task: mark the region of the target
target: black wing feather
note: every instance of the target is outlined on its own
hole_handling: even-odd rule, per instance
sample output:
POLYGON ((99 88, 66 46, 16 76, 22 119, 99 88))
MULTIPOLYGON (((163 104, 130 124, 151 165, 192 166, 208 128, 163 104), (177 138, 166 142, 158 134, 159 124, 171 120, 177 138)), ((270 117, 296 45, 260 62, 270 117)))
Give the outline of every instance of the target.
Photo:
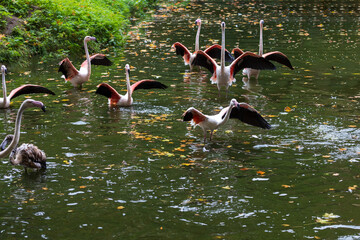
POLYGON ((141 89, 151 89, 156 88, 161 89, 165 89, 168 87, 160 82, 153 80, 142 80, 132 85, 132 89, 133 91, 141 89))
POLYGON ((108 98, 111 98, 112 93, 110 89, 107 87, 103 85, 102 85, 98 86, 98 87, 95 93, 98 94, 102 95, 108 98))
POLYGON ((235 77, 236 73, 245 68, 249 68, 263 70, 274 70, 276 69, 275 65, 271 63, 271 62, 264 58, 259 56, 256 56, 250 53, 244 53, 244 54, 237 58, 235 61, 237 61, 235 66, 234 67, 234 72, 233 74, 235 77))
MULTIPOLYGON (((208 55, 204 52, 200 50, 201 51, 195 52, 197 53, 196 56, 193 61, 193 65, 201 66, 206 68, 207 69, 213 74, 214 72, 214 68, 212 64, 208 58, 205 56, 208 55)), ((208 57, 210 57, 209 55, 208 57)))
POLYGON ((91 62, 92 65, 96 65, 111 66, 112 64, 112 63, 106 56, 100 54, 96 55, 93 59, 92 57, 91 62))
POLYGON ((13 90, 10 94, 10 99, 12 99, 16 98, 16 97, 24 94, 39 93, 44 93, 48 94, 55 95, 55 93, 47 88, 37 85, 36 85, 29 84, 25 85, 13 90))
POLYGON ((271 126, 257 111, 246 104, 237 104, 237 106, 233 107, 233 108, 230 114, 230 118, 236 118, 245 123, 258 127, 265 129, 269 129, 272 127, 271 126))
MULTIPOLYGON (((212 58, 222 59, 221 58, 221 46, 219 45, 213 45, 216 47, 211 47, 206 50, 205 52, 212 58)), ((228 62, 233 62, 235 59, 228 50, 225 49, 225 61, 228 62)))
POLYGON ((193 115, 191 111, 187 111, 184 115, 183 117, 183 121, 191 121, 193 119, 193 115))

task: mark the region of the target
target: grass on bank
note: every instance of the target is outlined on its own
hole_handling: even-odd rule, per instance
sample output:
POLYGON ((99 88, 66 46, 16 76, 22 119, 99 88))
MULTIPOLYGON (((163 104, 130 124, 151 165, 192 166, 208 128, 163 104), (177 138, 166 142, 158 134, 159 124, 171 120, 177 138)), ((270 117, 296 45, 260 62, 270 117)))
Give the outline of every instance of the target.
POLYGON ((68 55, 69 52, 81 53, 83 50, 83 41, 84 36, 88 35, 97 37, 99 43, 97 47, 102 49, 107 48, 118 48, 124 44, 126 37, 125 35, 130 23, 132 17, 138 18, 145 14, 147 10, 152 9, 158 0, 0 0, 0 62, 5 63, 18 62, 36 55, 51 57, 62 55, 68 55))

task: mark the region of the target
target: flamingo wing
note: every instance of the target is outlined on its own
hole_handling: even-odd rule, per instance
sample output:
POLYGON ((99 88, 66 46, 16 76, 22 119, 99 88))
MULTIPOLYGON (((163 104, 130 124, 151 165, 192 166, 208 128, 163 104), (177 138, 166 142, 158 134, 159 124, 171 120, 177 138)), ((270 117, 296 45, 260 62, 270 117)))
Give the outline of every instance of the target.
MULTIPOLYGON (((103 54, 95 54, 90 57, 90 61, 92 65, 96 65, 111 66, 112 64, 112 62, 103 54)), ((85 67, 86 69, 88 62, 87 64, 87 60, 86 60, 82 63, 81 67, 85 67)))
POLYGON ((47 88, 43 87, 39 85, 26 84, 26 85, 21 86, 11 91, 9 95, 10 100, 17 97, 17 96, 25 94, 38 93, 44 93, 48 94, 55 95, 55 93, 47 88))
POLYGON ((20 165, 22 165, 29 168, 41 168, 46 169, 46 157, 45 153, 36 146, 32 144, 23 144, 18 148, 16 150, 16 158, 18 158, 18 155, 22 160, 22 161, 20 165))
POLYGON ((243 50, 242 52, 242 50, 238 48, 234 48, 232 51, 233 55, 234 55, 235 59, 242 55, 244 52, 243 50))
POLYGON ((271 125, 253 108, 249 105, 245 103, 239 103, 234 107, 233 107, 230 114, 230 118, 236 118, 245 123, 258 127, 265 129, 270 129, 271 125))
POLYGON ((242 69, 247 68, 257 69, 264 70, 268 69, 269 70, 273 70, 277 68, 269 61, 262 57, 250 52, 245 52, 237 58, 236 59, 230 66, 230 74, 233 78, 236 74, 238 72, 242 69))
POLYGON ((281 64, 286 66, 292 70, 294 70, 291 63, 286 55, 278 51, 273 51, 275 52, 270 52, 262 55, 265 59, 271 61, 275 61, 281 64))
POLYGON ((60 66, 58 72, 62 72, 65 77, 66 80, 70 80, 71 79, 77 75, 79 74, 78 70, 76 69, 68 58, 66 58, 59 63, 60 66))
MULTIPOLYGON (((205 50, 204 52, 207 53, 210 57, 214 58, 221 59, 221 46, 217 44, 215 44, 205 50)), ((233 62, 235 59, 228 50, 225 49, 225 61, 228 62, 233 62)))
POLYGON ((193 61, 193 65, 196 65, 201 66, 206 68, 213 74, 216 70, 217 65, 214 59, 212 59, 209 55, 204 52, 200 50, 196 52, 195 51, 196 56, 193 61))
POLYGON ((95 93, 98 94, 102 95, 110 99, 111 103, 111 104, 115 104, 119 101, 121 97, 119 93, 112 87, 108 84, 106 83, 102 83, 97 86, 97 89, 95 93))
POLYGON ((182 115, 183 119, 183 121, 192 121, 196 124, 197 124, 205 120, 206 119, 205 115, 196 109, 192 107, 191 107, 182 115))
POLYGON ((134 92, 135 90, 142 89, 152 89, 154 88, 165 89, 168 87, 160 82, 153 80, 146 79, 137 82, 131 85, 131 92, 134 92))
POLYGON ((189 50, 182 44, 178 42, 177 42, 172 45, 173 46, 171 47, 176 49, 176 53, 177 55, 181 55, 183 57, 185 64, 186 65, 190 64, 190 56, 191 54, 189 50))

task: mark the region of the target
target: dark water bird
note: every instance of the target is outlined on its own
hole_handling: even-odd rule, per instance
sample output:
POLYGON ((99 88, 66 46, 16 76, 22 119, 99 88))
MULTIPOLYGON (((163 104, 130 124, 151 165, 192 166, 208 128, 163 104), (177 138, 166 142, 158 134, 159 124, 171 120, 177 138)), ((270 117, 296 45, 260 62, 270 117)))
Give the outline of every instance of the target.
MULTIPOLYGON (((274 61, 283 65, 286 66, 292 70, 294 69, 290 61, 286 55, 281 52, 277 51, 270 52, 265 54, 263 52, 263 30, 264 20, 260 20, 260 32, 259 51, 258 56, 260 56, 270 61, 274 61)), ((249 78, 247 79, 250 80, 251 76, 254 76, 257 81, 258 78, 260 73, 260 69, 249 68, 245 68, 243 71, 243 75, 245 75, 249 78)), ((237 48, 236 48, 232 51, 235 57, 236 58, 244 53, 241 49, 237 48)))
POLYGON ((39 85, 27 84, 21 86, 15 89, 10 92, 9 96, 8 97, 6 91, 7 93, 6 85, 5 76, 7 72, 7 68, 3 65, 1 67, 2 78, 3 98, 0 98, 0 108, 8 108, 10 105, 11 100, 17 97, 18 96, 25 94, 38 93, 43 93, 55 95, 56 94, 52 91, 46 88, 39 85))
POLYGON ((131 85, 130 86, 130 81, 129 77, 130 73, 130 68, 129 64, 125 64, 125 69, 127 88, 127 92, 125 95, 121 95, 112 87, 108 84, 106 83, 102 83, 97 86, 97 88, 96 93, 104 96, 108 98, 109 102, 108 100, 110 106, 131 106, 133 102, 132 94, 135 90, 142 89, 152 89, 154 88, 165 89, 168 87, 167 86, 157 81, 153 80, 141 80, 131 85))
POLYGON ((210 131, 210 141, 211 141, 214 130, 225 124, 230 118, 234 118, 238 119, 243 122, 251 125, 265 129, 270 129, 271 125, 253 108, 249 105, 245 103, 237 103, 236 99, 232 99, 229 106, 222 109, 218 114, 214 115, 206 115, 196 109, 192 107, 187 110, 183 115, 183 121, 192 121, 192 125, 199 126, 202 128, 204 135, 204 142, 206 142, 207 131, 210 131))
POLYGON ((63 59, 59 64, 60 66, 58 71, 63 73, 63 77, 66 81, 70 81, 74 87, 81 87, 83 83, 89 80, 91 73, 91 65, 98 65, 111 66, 112 62, 103 54, 95 54, 90 57, 88 51, 87 42, 92 41, 96 41, 96 37, 86 36, 84 39, 84 47, 86 56, 86 60, 82 63, 79 71, 76 69, 68 58, 63 59))
POLYGON ((246 52, 236 58, 229 66, 225 66, 225 23, 223 22, 221 23, 222 35, 221 56, 221 60, 220 66, 207 54, 201 50, 197 51, 194 59, 193 64, 205 67, 213 74, 210 80, 213 84, 217 84, 220 96, 220 91, 221 87, 225 87, 227 93, 229 86, 231 86, 234 81, 235 83, 235 74, 242 69, 251 67, 257 69, 275 69, 275 66, 270 62, 264 58, 255 54, 250 52, 246 52))
MULTIPOLYGON (((174 43, 171 47, 176 49, 176 54, 182 56, 184 60, 185 65, 189 65, 191 71, 194 66, 193 61, 196 55, 196 52, 200 50, 199 41, 201 26, 201 20, 200 18, 195 21, 195 23, 198 27, 198 28, 195 40, 195 52, 191 53, 186 46, 185 46, 179 42, 174 43)), ((221 46, 216 44, 203 51, 205 52, 211 57, 220 59, 221 51, 221 46)), ((230 52, 226 50, 225 53, 225 57, 226 61, 232 62, 234 59, 230 52)))
POLYGON ((24 166, 26 172, 26 168, 42 169, 46 169, 46 154, 37 147, 32 144, 23 144, 19 147, 17 147, 20 137, 20 129, 22 117, 24 110, 28 108, 36 107, 42 109, 45 113, 45 107, 43 103, 39 101, 37 101, 30 99, 26 99, 21 105, 18 111, 15 124, 15 130, 13 135, 7 135, 3 141, 0 146, 1 150, 0 154, 0 158, 7 157, 10 153, 10 160, 11 164, 24 166), (9 146, 6 145, 10 142, 9 146))

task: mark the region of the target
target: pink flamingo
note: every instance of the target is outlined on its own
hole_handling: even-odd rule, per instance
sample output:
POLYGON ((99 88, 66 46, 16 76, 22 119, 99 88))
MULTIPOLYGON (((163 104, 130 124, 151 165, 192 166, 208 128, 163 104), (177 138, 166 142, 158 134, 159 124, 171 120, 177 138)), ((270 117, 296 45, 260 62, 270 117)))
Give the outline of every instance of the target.
POLYGON ((237 103, 236 99, 232 99, 229 106, 222 109, 218 114, 214 115, 206 115, 196 109, 192 107, 187 110, 183 115, 183 121, 192 121, 192 125, 199 126, 202 128, 204 135, 204 144, 206 141, 207 131, 210 131, 210 141, 211 141, 214 130, 227 123, 230 118, 236 118, 245 123, 258 127, 265 129, 270 129, 271 125, 253 108, 249 105, 245 103, 237 103))
MULTIPOLYGON (((291 63, 286 55, 281 52, 277 51, 270 52, 265 54, 263 52, 263 30, 264 20, 260 20, 260 32, 259 51, 258 56, 260 56, 270 61, 274 61, 286 66, 292 70, 294 70, 291 63)), ((246 68, 244 69, 243 70, 243 75, 245 75, 249 78, 247 79, 250 80, 251 76, 254 76, 257 81, 258 78, 260 73, 260 69, 246 68)), ((232 51, 235 57, 235 58, 239 56, 244 53, 241 49, 237 48, 236 48, 232 51)))
POLYGON ((246 52, 239 56, 232 62, 230 66, 225 66, 225 23, 223 22, 221 23, 222 35, 221 56, 221 60, 220 67, 209 55, 204 52, 200 50, 196 52, 196 56, 193 61, 193 64, 205 67, 213 74, 210 80, 214 84, 216 83, 220 94, 220 88, 225 86, 226 90, 226 94, 227 96, 228 89, 236 80, 234 75, 242 69, 251 67, 257 69, 275 69, 275 66, 270 62, 264 58, 255 54, 250 52, 246 52))
POLYGON ((41 169, 46 169, 46 154, 37 147, 32 144, 23 144, 19 147, 17 147, 20 137, 20 131, 22 116, 25 109, 35 107, 42 109, 45 113, 45 107, 43 103, 39 101, 37 101, 30 99, 26 99, 21 105, 18 111, 15 124, 15 130, 13 135, 7 135, 4 140, 0 145, 1 150, 0 154, 0 158, 7 157, 10 153, 10 160, 11 164, 16 165, 20 165, 24 166, 26 172, 28 168, 41 169), (6 145, 10 142, 9 146, 7 148, 6 145))
POLYGON ((156 88, 165 89, 168 87, 167 86, 157 81, 153 80, 147 80, 149 79, 139 81, 131 85, 130 84, 129 76, 130 74, 130 68, 129 64, 126 64, 125 68, 127 87, 127 92, 125 95, 121 95, 112 87, 108 84, 106 83, 102 83, 97 86, 97 88, 96 93, 104 96, 108 98, 110 100, 108 101, 110 106, 131 106, 133 103, 132 93, 136 90, 141 89, 149 89, 156 88))
MULTIPOLYGON (((195 23, 198 27, 198 28, 195 40, 195 52, 191 53, 186 46, 185 46, 179 42, 174 43, 171 47, 176 49, 176 54, 182 56, 184 60, 185 65, 189 65, 191 71, 194 66, 193 62, 196 55, 196 52, 200 50, 199 43, 200 32, 201 26, 201 20, 200 18, 195 21, 195 23)), ((214 58, 220 58, 221 46, 217 44, 216 44, 203 51, 206 53, 211 57, 214 58)), ((234 59, 230 53, 230 52, 226 50, 225 53, 225 60, 231 62, 234 60, 234 59)))
POLYGON ((25 94, 38 93, 43 93, 55 95, 55 93, 48 89, 39 85, 28 84, 24 85, 21 86, 15 89, 10 92, 9 96, 7 96, 6 85, 5 76, 7 72, 7 68, 3 65, 1 67, 2 78, 3 98, 0 98, 0 108, 9 108, 11 100, 17 97, 18 96, 25 94))
POLYGON ((84 44, 86 59, 81 65, 81 67, 79 71, 76 69, 68 58, 63 59, 59 64, 60 66, 58 71, 63 73, 63 77, 66 81, 70 81, 74 87, 81 87, 83 83, 89 80, 91 73, 91 64, 96 65, 100 65, 109 66, 113 64, 105 55, 101 54, 95 54, 90 57, 88 51, 87 42, 92 41, 96 41, 96 37, 86 36, 84 39, 84 44))

